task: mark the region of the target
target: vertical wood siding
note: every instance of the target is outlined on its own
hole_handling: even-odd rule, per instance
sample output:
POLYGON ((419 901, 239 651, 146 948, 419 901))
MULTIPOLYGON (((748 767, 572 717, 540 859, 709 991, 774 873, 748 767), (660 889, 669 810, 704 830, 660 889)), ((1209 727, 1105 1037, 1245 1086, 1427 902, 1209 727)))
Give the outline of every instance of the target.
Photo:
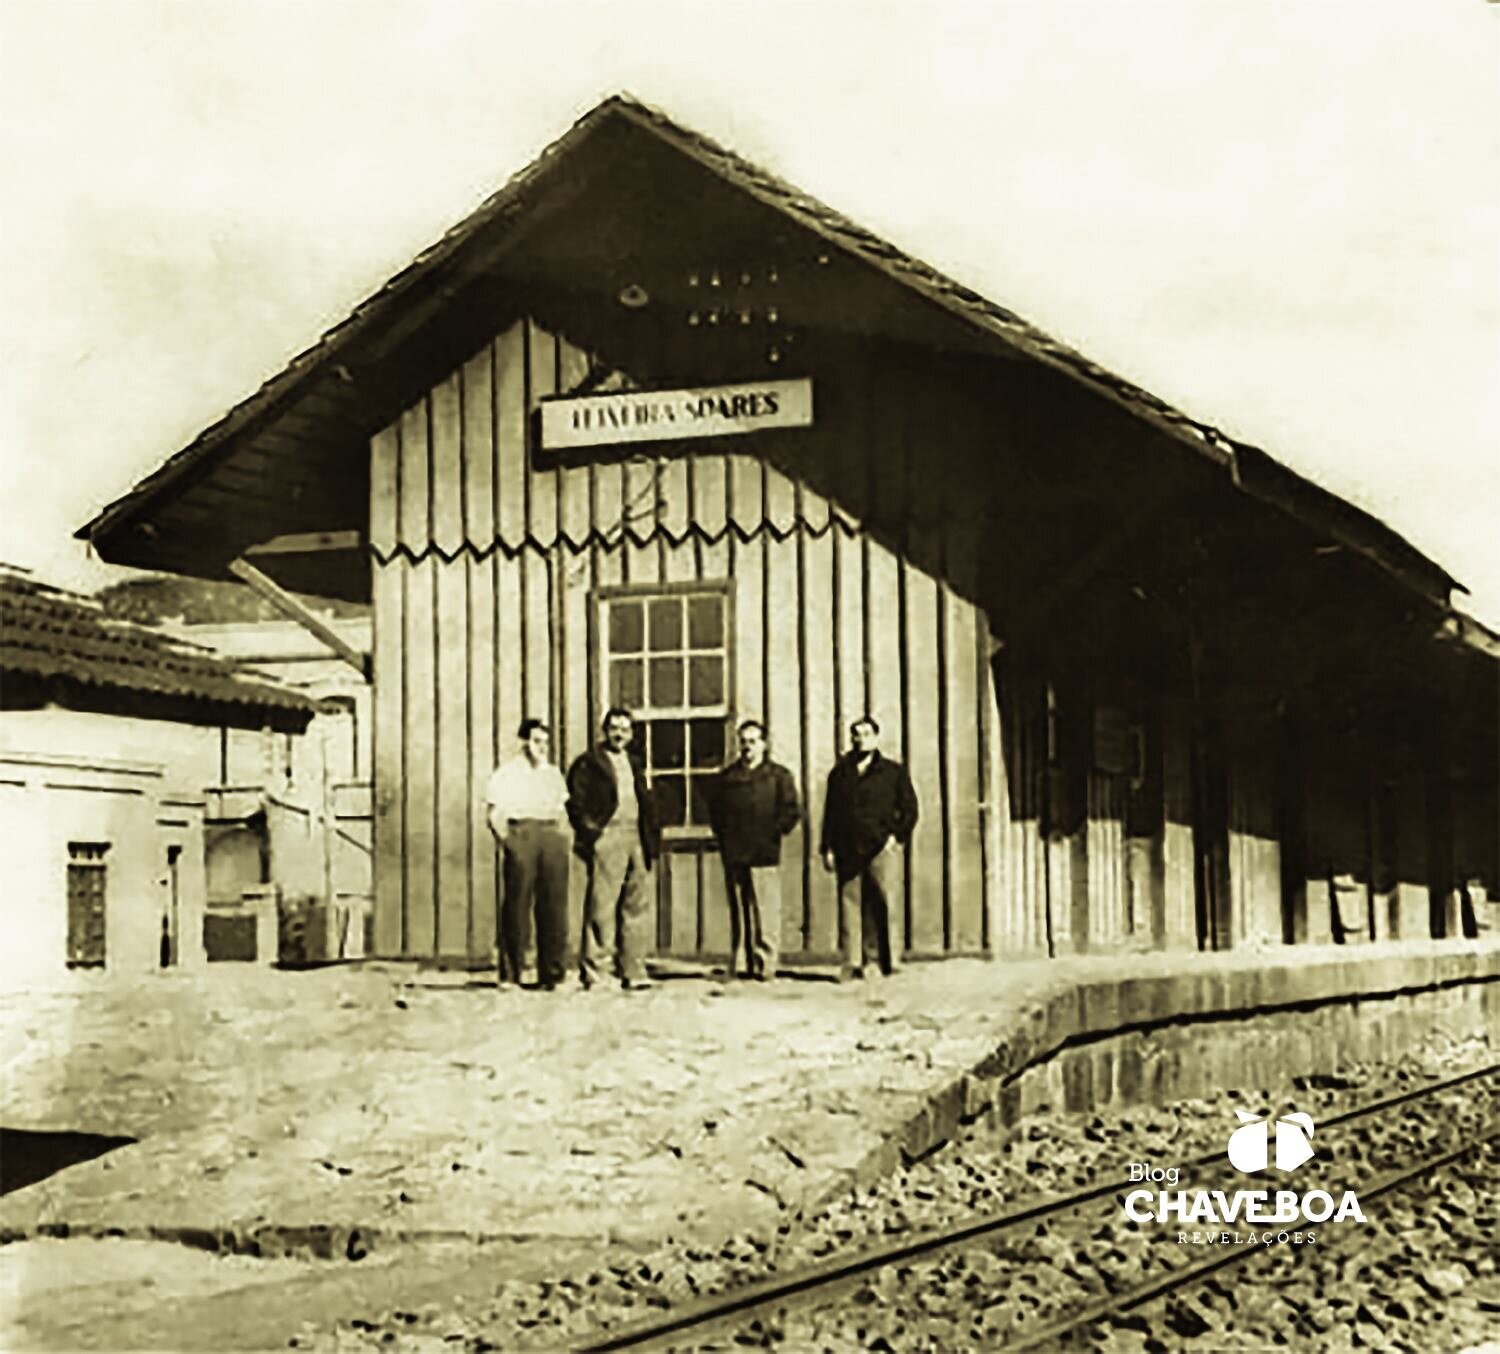
MULTIPOLYGON (((1050 894, 1049 848, 1044 833, 1044 800, 1047 776, 1043 689, 1039 680, 1004 659, 998 665, 1000 674, 991 745, 993 773, 996 783, 995 836, 999 850, 999 887, 994 947, 999 954, 1049 954, 1056 950, 1050 894)), ((998 666, 991 662, 992 681, 998 666)))
MULTIPOLYGON (((902 881, 908 951, 919 954, 1046 951, 1046 852, 1041 841, 1038 786, 1045 769, 1035 709, 993 685, 986 618, 975 607, 980 526, 948 518, 903 427, 869 427, 869 446, 839 445, 838 459, 865 480, 852 497, 899 522, 908 499, 917 504, 912 534, 862 531, 782 461, 715 447, 582 465, 539 464, 529 442, 531 412, 545 395, 573 388, 591 368, 587 355, 528 321, 504 332, 372 440, 371 539, 375 561, 378 952, 484 963, 493 953, 502 882, 483 804, 484 783, 527 714, 550 720, 558 760, 565 764, 589 746, 605 701, 595 662, 593 593, 604 585, 731 580, 734 596, 733 715, 767 720, 775 754, 797 777, 805 817, 784 848, 783 942, 788 952, 833 957, 842 945, 835 887, 816 856, 826 778, 853 719, 868 710, 881 721, 884 747, 909 765, 922 806, 902 881), (877 476, 869 469, 877 455, 895 469, 877 476)), ((721 874, 711 851, 673 850, 664 863, 658 941, 671 952, 723 954, 729 926, 721 874)), ((569 936, 579 934, 584 872, 573 869, 569 936)))
POLYGON ((1169 949, 1194 949, 1198 948, 1196 910, 1191 752, 1190 747, 1190 713, 1184 705, 1174 702, 1167 706, 1162 721, 1165 818, 1163 849, 1165 908, 1165 946, 1169 949))
POLYGON ((1419 768, 1408 763, 1400 765, 1394 778, 1394 791, 1397 881, 1397 905, 1399 913, 1399 936, 1403 939, 1431 939, 1427 826, 1428 810, 1425 779, 1419 768))
POLYGON ((1246 729, 1233 750, 1230 774, 1229 834, 1232 932, 1236 946, 1266 947, 1281 942, 1281 858, 1277 832, 1277 790, 1274 755, 1278 747, 1273 729, 1246 729))
POLYGON ((435 651, 435 727, 436 879, 436 951, 441 957, 467 957, 471 924, 471 818, 476 811, 470 752, 467 562, 461 559, 435 564, 436 608, 435 651))
POLYGON ((836 653, 838 588, 833 571, 837 532, 819 534, 803 534, 799 538, 802 601, 799 614, 804 689, 801 710, 802 773, 799 783, 807 841, 803 867, 806 907, 807 948, 818 953, 838 953, 841 943, 836 881, 817 859, 826 776, 840 748, 837 694, 839 661, 836 653))
POLYGON ((377 565, 372 582, 373 620, 373 668, 375 680, 373 766, 374 771, 373 876, 375 907, 374 945, 378 955, 407 954, 404 924, 405 894, 402 860, 406 849, 404 809, 405 763, 404 635, 405 581, 411 565, 399 554, 387 564, 377 565))
MULTIPOLYGON (((986 946, 984 836, 988 795, 983 772, 985 748, 980 677, 984 660, 979 613, 944 581, 939 590, 940 654, 945 666, 939 692, 941 717, 942 851, 947 866, 945 948, 972 953, 986 946)), ((950 570, 972 597, 973 580, 968 568, 974 554, 969 539, 959 539, 950 551, 950 570)))
MULTIPOLYGON (((797 541, 766 540, 763 628, 765 702, 760 715, 769 724, 775 759, 787 767, 796 783, 802 786, 805 761, 802 747, 801 716, 805 688, 798 616, 802 600, 797 541)), ((799 827, 783 847, 782 949, 791 952, 803 949, 808 919, 802 895, 802 850, 805 835, 799 827)))
POLYGON ((404 592, 402 657, 403 663, 402 720, 404 735, 404 933, 407 952, 429 956, 436 953, 435 875, 435 829, 439 809, 436 797, 435 769, 437 656, 435 649, 435 589, 436 557, 428 553, 412 565, 404 592))
POLYGON ((1087 884, 1089 907, 1089 944, 1094 951, 1106 951, 1124 946, 1132 937, 1132 929, 1127 923, 1127 892, 1124 824, 1127 788, 1121 778, 1091 769, 1088 773, 1087 884))
MULTIPOLYGON (((905 693, 903 652, 903 614, 900 559, 881 542, 867 535, 863 540, 865 592, 863 602, 867 709, 880 724, 882 746, 897 758, 908 759, 909 753, 904 734, 905 693)), ((906 887, 912 853, 908 851, 897 872, 895 896, 904 900, 906 935, 911 936, 910 897, 906 887)), ((916 787, 925 812, 931 813, 930 786, 916 787)))
POLYGON ((509 732, 496 722, 499 715, 497 680, 500 671, 495 636, 495 557, 467 558, 467 571, 469 682, 466 714, 468 727, 468 782, 464 788, 469 840, 470 902, 468 911, 467 954, 473 959, 485 959, 496 944, 496 922, 499 897, 499 861, 481 795, 502 748, 509 746, 509 732))
POLYGON ((957 667, 967 655, 944 654, 941 635, 938 586, 932 577, 904 560, 900 571, 902 590, 904 680, 903 684, 905 761, 914 783, 922 787, 920 816, 908 851, 908 945, 918 954, 941 954, 945 950, 951 910, 946 886, 944 844, 946 802, 941 711, 945 686, 943 667, 957 667))

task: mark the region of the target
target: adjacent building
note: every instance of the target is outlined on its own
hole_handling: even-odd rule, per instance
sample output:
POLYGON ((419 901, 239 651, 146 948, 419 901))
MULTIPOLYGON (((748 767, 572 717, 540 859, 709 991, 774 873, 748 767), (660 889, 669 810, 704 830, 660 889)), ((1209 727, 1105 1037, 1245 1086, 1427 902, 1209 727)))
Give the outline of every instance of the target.
POLYGON ((738 718, 765 719, 775 757, 796 775, 809 816, 787 843, 783 949, 791 958, 832 958, 840 947, 834 887, 815 852, 824 781, 853 718, 870 711, 913 775, 923 810, 905 865, 905 945, 911 957, 1038 954, 1456 935, 1468 900, 1496 887, 1496 639, 1451 608, 1455 579, 1387 526, 1251 447, 1174 409, 769 174, 641 104, 608 100, 311 349, 80 531, 107 560, 370 602, 373 613, 374 948, 380 955, 479 964, 491 953, 500 883, 480 794, 523 715, 549 719, 561 758, 583 751, 610 704, 631 706, 668 832, 656 903, 659 952, 708 959, 728 950, 728 913, 703 806, 704 779, 727 757, 738 718))
POLYGON ((0 568, 0 831, 7 857, 5 943, 0 949, 0 977, 9 982, 45 981, 70 967, 136 971, 201 963, 216 957, 275 960, 278 942, 277 896, 287 873, 272 856, 265 826, 265 797, 293 784, 294 751, 315 708, 314 700, 150 627, 112 619, 93 599, 42 583, 21 571, 0 568), (231 763, 254 790, 254 803, 228 808, 231 763))

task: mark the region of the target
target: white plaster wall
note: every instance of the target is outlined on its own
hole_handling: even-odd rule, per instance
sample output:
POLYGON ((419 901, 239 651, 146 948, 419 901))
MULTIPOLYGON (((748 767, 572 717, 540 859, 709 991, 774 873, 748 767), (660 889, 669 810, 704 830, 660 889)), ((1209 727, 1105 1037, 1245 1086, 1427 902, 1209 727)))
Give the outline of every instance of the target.
POLYGON ((49 858, 47 805, 43 793, 31 791, 25 770, 0 761, 0 839, 6 850, 6 877, 0 909, 0 979, 12 984, 35 977, 40 972, 62 972, 66 953, 65 880, 56 862, 49 858))
POLYGON ((160 768, 163 791, 199 797, 206 786, 217 783, 219 764, 219 729, 123 715, 83 712, 51 706, 39 710, 7 711, 0 715, 0 748, 144 764, 160 768))
MULTIPOLYGON (((158 968, 166 840, 156 823, 162 786, 162 769, 149 764, 71 757, 51 751, 31 755, 13 748, 0 753, 0 840, 6 843, 8 859, 4 935, 0 953, 0 972, 9 983, 47 980, 67 971, 67 872, 70 842, 107 843, 105 898, 105 966, 111 971, 139 971, 158 968)), ((195 852, 192 820, 180 832, 186 857, 195 852)), ((201 819, 196 854, 201 858, 201 819)))

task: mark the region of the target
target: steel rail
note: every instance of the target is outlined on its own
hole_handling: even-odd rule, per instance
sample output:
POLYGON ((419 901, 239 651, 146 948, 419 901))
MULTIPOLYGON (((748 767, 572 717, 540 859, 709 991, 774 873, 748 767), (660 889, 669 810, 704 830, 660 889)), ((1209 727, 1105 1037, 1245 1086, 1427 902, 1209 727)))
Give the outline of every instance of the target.
MULTIPOLYGON (((1073 1210, 1109 1195, 1128 1191, 1133 1181, 1115 1181, 1054 1197, 1029 1206, 923 1234, 908 1241, 856 1253, 680 1304, 661 1314, 597 1333, 573 1347, 580 1354, 610 1354, 614 1351, 652 1347, 692 1333, 703 1334, 732 1320, 738 1324, 754 1315, 815 1294, 828 1295, 870 1273, 912 1260, 929 1260, 980 1239, 1073 1210)), ((1500 1073, 1500 1062, 1322 1118, 1319 1122, 1324 1127, 1351 1122, 1500 1073)), ((1193 1168, 1221 1162, 1224 1153, 1214 1152, 1183 1163, 1193 1168)))
MULTIPOLYGON (((1005 1349, 1024 1350, 1057 1347, 1061 1341, 1098 1322, 1135 1309, 1176 1291, 1193 1285, 1214 1272, 1253 1259, 1270 1248, 1262 1243, 1243 1245, 1203 1261, 1182 1266, 1056 1322, 1019 1332, 1019 1339, 1006 1342, 1005 1349)), ((1441 1168, 1500 1138, 1500 1121, 1491 1121, 1479 1137, 1448 1151, 1382 1177, 1372 1185, 1358 1190, 1362 1199, 1375 1198, 1441 1168)))

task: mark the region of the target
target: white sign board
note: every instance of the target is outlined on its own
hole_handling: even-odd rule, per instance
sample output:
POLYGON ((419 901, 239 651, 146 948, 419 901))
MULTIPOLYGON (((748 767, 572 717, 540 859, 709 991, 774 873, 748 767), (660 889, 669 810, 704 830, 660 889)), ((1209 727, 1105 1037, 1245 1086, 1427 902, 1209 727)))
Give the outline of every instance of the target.
POLYGON ((674 390, 636 391, 542 401, 541 408, 541 446, 549 450, 676 439, 718 437, 764 430, 811 426, 813 419, 811 378, 801 378, 674 390))

